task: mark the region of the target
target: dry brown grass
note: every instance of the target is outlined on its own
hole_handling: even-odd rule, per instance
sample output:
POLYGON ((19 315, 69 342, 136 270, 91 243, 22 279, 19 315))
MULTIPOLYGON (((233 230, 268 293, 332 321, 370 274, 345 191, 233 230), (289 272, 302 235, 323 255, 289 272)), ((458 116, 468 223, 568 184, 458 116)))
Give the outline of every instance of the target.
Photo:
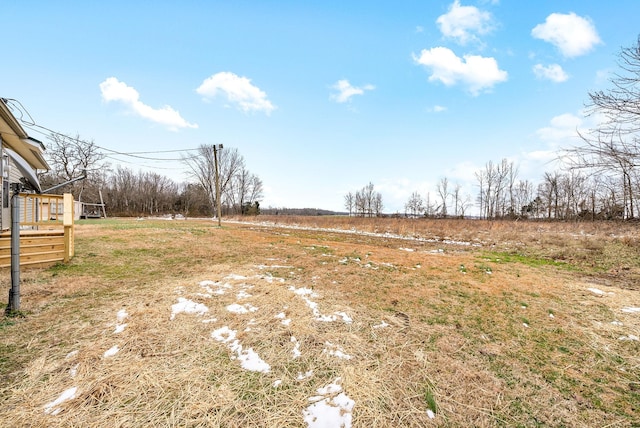
MULTIPOLYGON (((280 217, 264 224, 224 223, 222 230, 205 221, 112 220, 78 225, 75 259, 67 266, 23 273, 23 318, 5 318, 0 327, 0 422, 2 426, 119 427, 155 426, 304 427, 302 413, 317 390, 340 377, 346 394, 355 401, 353 427, 437 426, 639 426, 640 376, 639 341, 619 340, 621 336, 640 335, 640 314, 622 312, 623 307, 639 307, 637 231, 617 225, 481 222, 451 220, 413 221, 390 219, 307 218, 280 217), (212 339, 211 332, 224 325, 236 331, 244 349, 251 347, 272 367, 268 374, 244 370, 227 345, 212 339), (354 322, 318 322, 306 302, 288 288, 312 288, 319 295, 313 299, 323 314, 346 312, 354 322), (207 305, 210 311, 203 316, 181 313, 170 321, 171 308, 180 296, 207 305), (44 414, 44 406, 72 386, 78 387, 76 397, 60 405, 59 415, 44 414), (226 282, 232 287, 224 294, 205 297, 199 283, 206 280, 226 282), (250 303, 259 310, 248 314, 233 314, 224 308, 235 302, 250 303), (308 226, 387 233, 379 236, 286 226, 308 226), (124 332, 114 335, 118 311, 124 308, 129 314, 124 332), (347 360, 327 355, 328 341, 353 357, 347 360), (300 344, 301 357, 293 358, 292 335, 300 344), (107 358, 103 353, 117 344, 119 353, 107 358), (286 326, 276 316, 283 311, 292 322, 286 326), (436 417, 430 420, 425 410, 435 405, 436 417), (253 296, 241 299, 236 295, 242 288, 253 296), (597 296, 587 288, 599 288, 608 294, 597 296), (246 279, 225 279, 229 274, 244 275, 246 279), (301 380, 297 376, 310 370, 314 375, 301 380), (469 241, 480 245, 471 246, 449 241, 469 241), (424 239, 400 239, 396 233, 424 239)), ((3 274, 3 293, 8 293, 8 275, 3 274)))

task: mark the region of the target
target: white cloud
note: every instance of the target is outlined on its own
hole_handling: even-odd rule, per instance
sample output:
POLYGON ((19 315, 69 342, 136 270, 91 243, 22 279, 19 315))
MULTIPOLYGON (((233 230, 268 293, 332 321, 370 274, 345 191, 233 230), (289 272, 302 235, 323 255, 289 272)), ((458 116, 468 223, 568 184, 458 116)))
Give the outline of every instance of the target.
POLYGON ((423 65, 432 71, 428 81, 439 81, 447 86, 451 86, 460 83, 465 84, 473 95, 477 95, 484 90, 489 90, 496 84, 507 80, 508 75, 506 71, 500 70, 496 60, 491 57, 485 57, 474 55, 465 55, 461 58, 448 48, 442 47, 436 47, 428 50, 422 50, 419 56, 413 55, 413 58, 416 63, 423 65))
POLYGON ((115 101, 120 102, 129 107, 133 112, 142 117, 152 121, 166 126, 171 130, 177 130, 180 128, 198 128, 197 124, 188 123, 185 119, 180 116, 179 112, 169 106, 165 106, 159 109, 155 109, 147 105, 140 101, 139 93, 133 88, 113 77, 109 77, 99 85, 103 100, 107 102, 115 101))
POLYGON ((479 40, 476 34, 482 35, 490 32, 494 28, 490 12, 482 11, 473 6, 461 6, 459 0, 455 0, 451 5, 447 13, 438 17, 436 21, 442 33, 445 37, 454 39, 460 44, 464 45, 471 41, 478 42, 479 40))
POLYGON ((245 77, 241 77, 231 72, 219 72, 204 80, 202 84, 196 89, 197 93, 207 98, 213 98, 220 94, 226 95, 227 99, 230 103, 235 105, 244 112, 261 111, 268 115, 276 108, 268 99, 266 93, 251 83, 251 80, 245 77))
POLYGON ((437 113, 446 111, 448 109, 444 106, 438 105, 436 105, 431 108, 431 111, 437 113))
POLYGON ((368 84, 361 87, 355 87, 350 84, 348 80, 342 79, 335 83, 331 88, 339 92, 329 97, 339 103, 344 103, 350 101, 354 95, 363 95, 365 91, 375 89, 375 86, 368 84))
POLYGON ((550 126, 544 127, 537 130, 536 134, 539 138, 555 147, 560 146, 563 142, 577 138, 578 138, 577 131, 583 125, 583 119, 571 113, 566 113, 564 114, 553 117, 550 122, 550 126))
POLYGON ((591 20, 579 16, 572 12, 568 14, 553 13, 547 17, 545 23, 536 25, 531 32, 532 36, 550 43, 557 47, 564 57, 575 57, 583 55, 589 52, 596 45, 602 43, 595 28, 591 20))
POLYGON ((542 79, 547 79, 552 81, 558 83, 566 81, 569 77, 567 73, 563 70, 561 66, 557 64, 552 64, 546 67, 541 64, 537 64, 533 67, 533 71, 537 78, 542 79))

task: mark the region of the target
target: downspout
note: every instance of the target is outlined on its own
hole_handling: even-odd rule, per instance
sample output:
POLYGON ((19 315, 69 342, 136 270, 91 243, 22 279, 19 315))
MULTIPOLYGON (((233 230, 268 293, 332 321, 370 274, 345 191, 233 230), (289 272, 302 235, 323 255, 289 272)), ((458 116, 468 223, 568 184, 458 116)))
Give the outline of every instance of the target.
POLYGON ((19 183, 13 183, 11 187, 13 192, 11 199, 11 223, 11 287, 9 293, 9 299, 5 314, 10 315, 20 310, 20 223, 19 218, 20 214, 19 199, 19 183))

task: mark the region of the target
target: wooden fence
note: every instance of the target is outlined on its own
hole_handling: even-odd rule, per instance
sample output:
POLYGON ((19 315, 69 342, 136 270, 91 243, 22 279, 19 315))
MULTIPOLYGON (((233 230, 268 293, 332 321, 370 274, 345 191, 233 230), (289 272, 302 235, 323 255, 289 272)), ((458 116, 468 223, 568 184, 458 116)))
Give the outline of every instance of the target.
MULTIPOLYGON (((74 254, 74 202, 71 194, 59 195, 43 195, 19 193, 20 217, 20 267, 46 267, 62 262, 67 262, 74 254)), ((11 267, 11 230, 0 232, 0 268, 11 267)))

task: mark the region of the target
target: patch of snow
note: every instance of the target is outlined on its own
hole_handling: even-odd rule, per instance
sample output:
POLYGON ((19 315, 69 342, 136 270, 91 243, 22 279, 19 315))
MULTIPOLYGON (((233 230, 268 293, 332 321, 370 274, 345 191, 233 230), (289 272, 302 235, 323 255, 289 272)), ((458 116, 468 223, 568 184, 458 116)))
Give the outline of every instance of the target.
POLYGON ((296 288, 292 286, 288 289, 292 291, 297 295, 304 296, 318 297, 318 295, 311 289, 303 287, 299 288, 296 288))
POLYGON ((242 305, 235 303, 227 306, 226 309, 230 312, 238 314, 244 314, 257 311, 259 309, 249 304, 242 305))
POLYGON ((62 409, 56 406, 58 406, 66 401, 73 399, 76 395, 77 391, 77 387, 73 387, 66 390, 55 400, 49 403, 44 406, 44 413, 46 414, 57 415, 62 409))
POLYGON ((311 377, 313 376, 313 370, 310 370, 302 374, 301 372, 297 374, 296 380, 300 381, 311 377))
POLYGON ((409 252, 414 252, 415 250, 416 249, 408 248, 401 248, 403 247, 399 248, 399 250, 409 252))
POLYGON ((78 355, 79 351, 77 350, 76 350, 69 352, 65 357, 65 359, 69 359, 73 358, 78 355))
POLYGON ((117 324, 114 331, 114 334, 117 334, 122 333, 128 324, 126 323, 122 324, 117 324))
POLYGON ((248 293, 244 290, 240 290, 237 294, 236 296, 238 300, 244 299, 252 297, 252 295, 248 293))
POLYGON ((224 279, 235 280, 243 280, 247 279, 247 277, 240 275, 235 274, 231 274, 224 277, 224 279))
POLYGON ((257 265, 256 267, 261 270, 268 269, 291 269, 295 268, 293 266, 285 265, 257 265))
POLYGON ((77 374, 78 369, 80 364, 79 363, 71 367, 69 371, 70 377, 74 378, 77 374))
POLYGON ((348 324, 352 323, 353 320, 344 312, 335 312, 335 316, 336 315, 342 318, 344 322, 348 324))
POLYGON ((431 409, 427 409, 427 412, 426 410, 427 415, 430 419, 434 419, 435 418, 435 414, 431 409))
POLYGON ((629 334, 628 336, 623 336, 619 337, 619 340, 624 341, 639 341, 640 339, 638 336, 633 335, 629 334))
POLYGON ((389 324, 384 321, 380 322, 382 323, 372 326, 372 328, 384 328, 389 326, 389 324))
POLYGON ((281 277, 276 278, 270 275, 266 275, 261 278, 265 280, 269 283, 273 283, 275 281, 279 281, 277 282, 283 283, 286 281, 285 278, 281 278, 281 277))
POLYGON ((191 301, 191 300, 180 297, 177 304, 172 305, 172 309, 171 320, 175 319, 176 315, 183 312, 186 313, 194 313, 197 315, 202 315, 209 311, 208 307, 202 304, 191 301))
POLYGON ((207 324, 205 323, 210 323, 218 321, 217 320, 217 318, 212 318, 208 319, 205 319, 200 322, 207 324))
POLYGON ((118 323, 121 323, 129 316, 125 309, 124 308, 120 310, 119 310, 117 314, 117 319, 118 323))
POLYGON ((103 357, 106 358, 112 357, 118 353, 120 349, 119 348, 116 344, 115 346, 104 352, 103 357))
POLYGON ((291 342, 294 343, 294 347, 292 351, 293 355, 293 359, 299 358, 301 356, 300 345, 296 338, 293 336, 291 336, 291 342))
POLYGON ((326 343, 325 341, 326 348, 321 352, 328 354, 328 355, 337 357, 337 358, 349 360, 354 357, 347 354, 338 346, 332 343, 327 341, 326 343))
POLYGON ((325 428, 329 427, 344 428, 350 428, 352 424, 352 412, 356 402, 351 399, 343 392, 341 392, 342 388, 336 383, 341 380, 338 378, 335 383, 319 389, 317 391, 320 396, 311 397, 309 400, 315 402, 303 410, 303 417, 308 428, 325 428))
POLYGON ((282 384, 282 380, 281 380, 277 379, 279 380, 274 381, 272 385, 273 385, 273 388, 277 388, 278 387, 282 384))
POLYGON ((530 326, 526 323, 523 323, 523 327, 527 328, 530 326))
POLYGON ((238 359, 245 370, 266 373, 270 372, 270 365, 260 358, 258 354, 251 348, 245 350, 236 337, 237 336, 236 331, 232 330, 227 326, 224 326, 211 333, 212 338, 228 345, 230 350, 236 354, 234 359, 238 359))
POLYGON ((549 318, 554 319, 555 317, 553 313, 549 313, 549 318))
POLYGON ((640 313, 640 307, 624 307, 626 308, 622 308, 621 311, 627 313, 640 313))
POLYGON ((211 333, 212 338, 216 340, 224 343, 228 343, 236 338, 236 333, 233 329, 232 331, 228 326, 224 326, 216 330, 211 333))
POLYGON ((623 323, 617 320, 615 320, 611 322, 612 325, 621 326, 623 326, 623 323))

